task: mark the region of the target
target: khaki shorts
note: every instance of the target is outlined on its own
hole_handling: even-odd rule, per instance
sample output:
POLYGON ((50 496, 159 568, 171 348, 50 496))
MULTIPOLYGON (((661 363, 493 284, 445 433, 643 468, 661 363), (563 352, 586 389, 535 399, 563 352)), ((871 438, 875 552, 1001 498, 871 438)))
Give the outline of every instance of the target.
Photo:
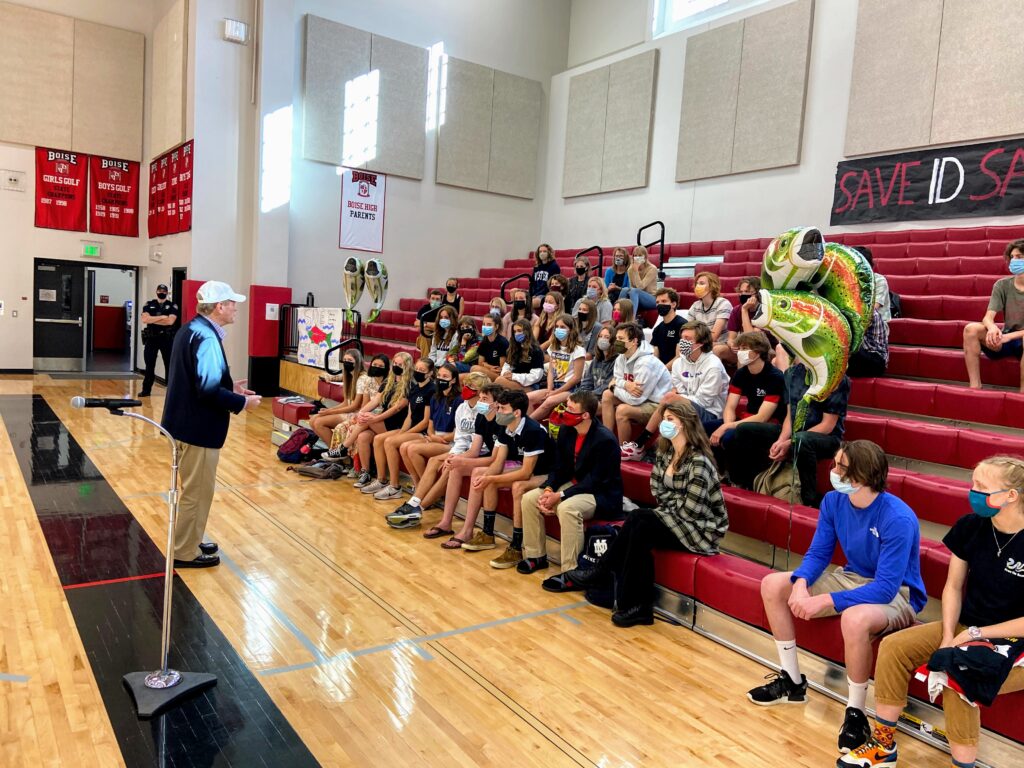
MULTIPOLYGON (((824 573, 809 587, 809 593, 814 596, 822 594, 852 590, 874 581, 855 573, 845 571, 840 565, 824 573)), ((879 606, 888 618, 888 624, 881 634, 885 634, 907 628, 914 623, 916 616, 909 602, 909 587, 904 585, 889 604, 879 606)), ((825 616, 833 616, 839 613, 832 609, 820 615, 825 616)))
POLYGON ((651 401, 645 401, 645 402, 635 407, 641 412, 644 424, 654 415, 656 410, 660 407, 660 403, 651 401))

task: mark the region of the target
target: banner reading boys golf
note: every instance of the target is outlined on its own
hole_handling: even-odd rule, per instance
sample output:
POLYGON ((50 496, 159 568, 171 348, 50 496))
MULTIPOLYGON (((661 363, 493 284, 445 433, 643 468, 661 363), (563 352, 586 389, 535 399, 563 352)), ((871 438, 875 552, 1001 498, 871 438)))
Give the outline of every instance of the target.
POLYGON ((137 237, 139 228, 139 190, 140 166, 139 162, 96 156, 92 156, 90 172, 90 231, 98 234, 137 237))
POLYGON ((384 174, 345 168, 342 177, 339 248, 381 253, 383 249, 386 179, 384 174))
POLYGON ((837 168, 831 217, 831 225, 841 225, 890 221, 904 221, 983 216, 1018 215, 1024 212, 1024 139, 1019 138, 981 144, 939 148, 845 161, 838 164, 837 168))

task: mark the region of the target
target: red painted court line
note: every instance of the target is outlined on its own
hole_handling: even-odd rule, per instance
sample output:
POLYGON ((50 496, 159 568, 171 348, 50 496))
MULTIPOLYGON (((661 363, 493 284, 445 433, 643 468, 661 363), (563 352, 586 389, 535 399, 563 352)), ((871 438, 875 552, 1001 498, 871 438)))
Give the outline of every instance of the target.
POLYGON ((64 586, 63 589, 68 590, 98 586, 125 582, 150 579, 164 576, 164 571, 160 572, 113 579, 88 582, 64 586))

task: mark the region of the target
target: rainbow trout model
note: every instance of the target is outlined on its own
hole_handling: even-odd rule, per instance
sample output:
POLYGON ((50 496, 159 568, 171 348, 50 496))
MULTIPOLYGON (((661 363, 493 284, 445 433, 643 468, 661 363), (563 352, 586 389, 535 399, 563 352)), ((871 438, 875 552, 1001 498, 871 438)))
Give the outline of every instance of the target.
POLYGON ((367 291, 373 303, 373 307, 367 319, 367 323, 375 321, 380 314, 386 297, 388 286, 388 275, 387 268, 380 259, 373 258, 367 261, 364 271, 367 291))

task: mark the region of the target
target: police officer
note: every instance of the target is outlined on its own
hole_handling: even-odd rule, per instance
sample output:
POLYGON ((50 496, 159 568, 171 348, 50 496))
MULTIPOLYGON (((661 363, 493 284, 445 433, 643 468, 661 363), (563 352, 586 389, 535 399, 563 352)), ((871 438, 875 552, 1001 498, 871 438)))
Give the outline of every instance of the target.
POLYGON ((155 376, 155 368, 158 351, 163 359, 165 375, 169 372, 169 360, 176 329, 175 325, 180 313, 178 305, 168 299, 168 288, 166 284, 159 284, 156 290, 156 298, 146 303, 142 310, 141 321, 144 326, 142 332, 142 340, 144 347, 145 374, 139 397, 146 397, 150 395, 155 376))

